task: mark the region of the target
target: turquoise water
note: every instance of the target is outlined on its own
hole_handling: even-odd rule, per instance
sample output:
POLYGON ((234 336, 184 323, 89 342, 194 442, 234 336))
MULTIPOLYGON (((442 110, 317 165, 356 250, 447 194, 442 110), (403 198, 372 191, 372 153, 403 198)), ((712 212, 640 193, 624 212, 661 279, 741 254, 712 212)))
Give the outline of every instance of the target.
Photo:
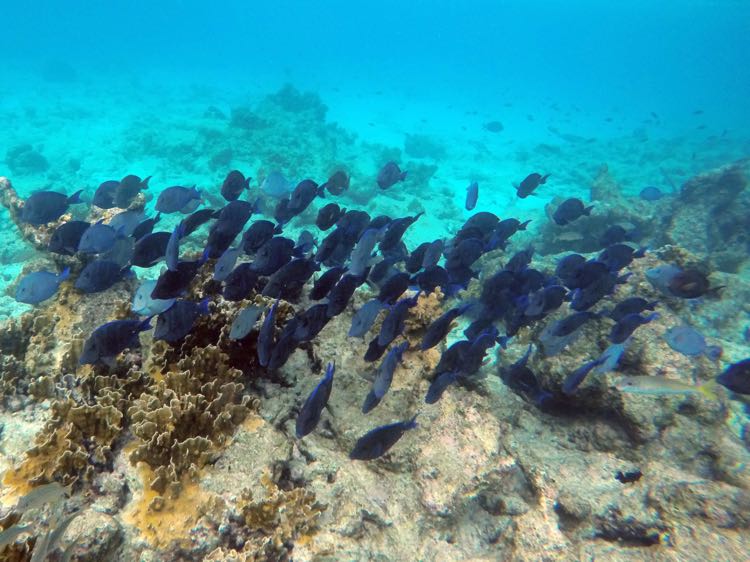
MULTIPOLYGON (((69 194, 82 189, 84 204, 71 207, 72 219, 111 218, 90 203, 99 184, 133 174, 152 179, 135 207, 154 217, 160 192, 171 185, 198 187, 204 209, 225 206, 219 190, 228 171, 237 169, 252 179, 240 199, 259 203, 264 218, 273 220, 277 200, 262 191, 263 178, 278 170, 294 184, 307 177, 321 184, 340 168, 352 177, 344 194, 319 197, 282 229, 294 242, 303 230, 311 231, 319 248, 327 234, 314 227, 317 213, 327 202, 393 218, 424 214, 403 235, 407 251, 437 239, 449 241, 477 211, 532 222, 515 235, 503 253, 485 243, 470 280, 441 309, 476 301, 484 284, 518 251, 534 247, 532 263, 552 285, 557 262, 573 251, 593 261, 606 245, 597 242, 607 226, 621 225, 631 234, 626 242, 646 250, 619 285, 593 308, 602 313, 630 295, 659 301, 660 318, 635 332, 644 333, 618 373, 625 376, 665 375, 695 386, 748 357, 750 349, 750 283, 747 164, 750 153, 750 3, 740 0, 633 1, 629 2, 486 1, 278 2, 58 2, 16 3, 0 0, 0 176, 8 178, 22 200, 41 188, 69 194), (646 271, 667 264, 699 269, 716 290, 685 299, 657 290, 646 271), (693 325, 720 356, 687 360, 664 340, 668 328, 693 325), (591 216, 556 226, 553 213, 565 199, 575 197, 594 207, 591 216), (737 190, 715 176, 692 193, 690 178, 733 164, 741 181, 737 190), (375 178, 389 160, 408 172, 405 181, 380 190, 375 178), (551 174, 528 198, 518 198, 515 187, 531 173, 551 174), (480 186, 476 209, 466 210, 466 189, 473 180, 480 186), (657 187, 664 197, 650 201, 639 195, 646 186, 657 187)), ((76 275, 88 258, 60 258, 24 240, 8 209, 0 206, 0 322, 60 305, 54 298, 33 307, 14 298, 21 274, 70 267, 76 275)), ((599 356, 611 342, 610 321, 561 358, 537 352, 545 346, 544 330, 564 315, 551 313, 510 334, 508 317, 495 325, 515 338, 506 353, 516 361, 532 343, 534 368, 543 386, 558 400, 563 373, 599 356)), ((367 348, 345 337, 352 314, 379 289, 373 282, 358 289, 346 313, 310 344, 318 363, 308 369, 297 350, 289 376, 257 375, 294 390, 296 404, 312 389, 321 367, 343 348, 353 352, 336 365, 353 376, 366 367, 360 358, 367 348)), ((744 399, 726 398, 727 419, 716 423, 741 450, 733 466, 746 467, 748 424, 744 399)), ((101 301, 112 305, 124 293, 130 298, 141 280, 157 278, 166 266, 161 259, 150 268, 138 268, 101 301)), ((207 245, 207 226, 183 243, 181 259, 197 258, 207 245)), ((236 313, 215 288, 192 285, 191 294, 236 313)), ((494 344, 482 376, 513 362, 494 344)), ((101 307, 102 317, 82 322, 79 339, 115 316, 101 307)), ((477 316, 473 309, 444 340, 453 345, 477 316)), ((186 215, 164 213, 156 231, 171 232, 186 215)), ((600 409, 602 394, 586 394, 572 409, 600 409)), ((501 555, 489 547, 446 559, 501 555)), ((404 418, 401 403, 378 420, 404 418)), ((296 313, 311 307, 310 299, 291 299, 296 313)), ((735 482, 686 469, 688 476, 735 482)), ((628 459, 627 446, 604 453, 628 459)), ((641 450, 632 462, 645 462, 649 454, 641 450)), ((525 394, 530 411, 541 405, 525 394)), ((43 241, 52 227, 40 227, 43 241)))
MULTIPOLYGON (((93 190, 102 180, 130 173, 154 176, 155 189, 182 182, 208 187, 219 182, 225 169, 206 169, 212 154, 231 147, 232 139, 205 139, 205 131, 219 123, 201 118, 212 105, 228 116, 234 106, 251 105, 286 84, 317 94, 327 108, 326 122, 338 124, 359 143, 352 151, 339 146, 328 157, 362 169, 364 186, 381 162, 372 161, 373 143, 403 150, 406 135, 427 134, 440 146, 436 181, 405 192, 419 198, 434 189, 455 192, 456 220, 466 213, 459 207, 465 186, 473 178, 484 178, 480 208, 511 205, 510 210, 542 207, 554 189, 584 193, 584 178, 602 161, 618 172, 623 188, 637 193, 643 185, 665 184, 663 169, 677 185, 697 172, 746 155, 748 143, 750 71, 743 60, 750 41, 744 32, 750 13, 745 2, 696 2, 640 3, 474 2, 462 7, 431 2, 356 4, 346 2, 258 4, 224 3, 216 7, 194 2, 92 4, 43 2, 33 11, 21 4, 4 5, 5 32, 0 40, 3 81, 0 111, 4 123, 0 155, 19 145, 32 144, 48 162, 47 170, 2 168, 23 195, 44 186, 66 191, 81 187, 93 190), (559 181, 533 201, 513 200, 511 184, 546 162, 559 181), (482 124, 497 119, 505 128, 499 135, 483 131, 482 124), (195 154, 179 158, 187 145, 195 154)), ((237 167, 252 175, 265 165, 262 156, 236 147, 225 167, 237 167)), ((311 137, 305 130, 282 137, 267 129, 264 136, 269 151, 283 152, 294 136, 311 137)), ((309 168, 287 172, 321 178, 330 170, 309 168)), ((3 261, 15 263, 26 258, 21 247, 3 261)), ((444 235, 443 221, 430 221, 430 230, 444 235)))

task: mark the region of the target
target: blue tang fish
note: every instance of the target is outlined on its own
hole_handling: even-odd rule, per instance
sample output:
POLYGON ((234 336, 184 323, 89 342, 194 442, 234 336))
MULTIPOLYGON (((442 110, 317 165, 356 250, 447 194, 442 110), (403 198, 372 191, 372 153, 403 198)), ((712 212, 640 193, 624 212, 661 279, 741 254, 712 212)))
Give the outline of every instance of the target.
POLYGON ((121 279, 129 272, 129 267, 123 267, 116 262, 108 260, 99 259, 91 262, 83 269, 76 280, 74 285, 76 289, 84 293, 94 293, 103 291, 108 289, 121 279))
POLYGON ((175 298, 163 299, 154 299, 150 296, 156 286, 157 280, 144 280, 137 289, 134 295, 131 310, 138 315, 147 316, 151 316, 159 314, 169 309, 176 300, 175 298))
POLYGON ((101 361, 110 364, 117 355, 126 349, 136 349, 140 347, 138 334, 143 331, 151 329, 151 316, 144 320, 120 320, 109 322, 95 329, 89 338, 85 341, 82 354, 79 359, 79 364, 94 364, 101 361))
POLYGON ((167 214, 179 212, 185 214, 191 213, 196 210, 201 201, 201 193, 194 187, 172 186, 163 190, 158 196, 155 208, 159 212, 167 214))
POLYGON ((37 304, 52 297, 57 291, 61 282, 68 278, 70 272, 69 268, 65 268, 59 275, 48 271, 41 271, 28 274, 21 279, 17 287, 15 297, 18 302, 33 305, 37 304))
POLYGON ((320 421, 323 408, 327 405, 332 388, 335 368, 335 363, 332 362, 327 365, 325 376, 316 386, 306 400, 299 413, 296 422, 296 436, 300 439, 312 432, 320 421))
POLYGON ((355 460, 373 460, 385 454, 391 447, 397 443, 406 431, 417 428, 416 415, 410 420, 402 421, 378 427, 368 432, 357 441, 353 449, 350 453, 350 459, 355 460))
POLYGON ((80 198, 82 191, 81 189, 70 196, 58 192, 50 191, 37 191, 24 201, 24 205, 21 211, 21 219, 23 222, 37 226, 43 225, 56 220, 65 213, 70 205, 84 202, 80 198))

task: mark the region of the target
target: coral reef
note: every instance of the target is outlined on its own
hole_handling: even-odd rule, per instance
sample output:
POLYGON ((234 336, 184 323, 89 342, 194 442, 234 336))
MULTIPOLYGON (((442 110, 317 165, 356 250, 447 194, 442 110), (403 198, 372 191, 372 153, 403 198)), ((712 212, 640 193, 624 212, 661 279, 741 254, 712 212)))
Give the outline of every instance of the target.
POLYGON ((132 403, 128 411, 133 433, 140 442, 129 455, 132 463, 144 462, 153 470, 154 478, 149 487, 160 494, 167 494, 172 497, 178 496, 184 475, 195 477, 200 469, 213 457, 215 448, 222 446, 235 429, 245 418, 252 404, 251 398, 243 395, 243 385, 237 381, 242 377, 242 372, 228 366, 228 356, 213 345, 202 348, 195 348, 186 356, 178 361, 173 371, 160 372, 153 385, 132 403))
POLYGON ((750 212, 750 193, 747 189, 748 182, 746 173, 750 160, 745 159, 695 176, 683 184, 666 227, 666 233, 670 243, 681 246, 694 253, 707 256, 710 266, 721 271, 737 272, 750 252, 750 236, 746 228, 738 228, 738 225, 745 223, 750 212))

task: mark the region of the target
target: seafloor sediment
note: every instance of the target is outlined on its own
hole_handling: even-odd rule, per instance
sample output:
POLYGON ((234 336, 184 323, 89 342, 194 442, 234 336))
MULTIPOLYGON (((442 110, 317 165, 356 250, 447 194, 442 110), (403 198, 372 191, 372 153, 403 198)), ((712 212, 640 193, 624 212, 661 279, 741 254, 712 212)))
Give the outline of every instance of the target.
MULTIPOLYGON (((412 343, 395 375, 389 394, 370 415, 361 412, 374 364, 362 361, 368 341, 346 337, 355 311, 373 295, 362 286, 344 313, 334 318, 312 342, 297 349, 281 370, 271 372, 257 364, 254 335, 240 343, 228 339, 229 325, 238 311, 248 304, 273 302, 257 294, 237 303, 224 300, 211 280, 210 262, 189 287, 189 299, 211 298, 210 311, 184 340, 171 346, 143 332, 141 350, 127 351, 112 365, 78 366, 83 342, 98 324, 128 317, 136 279, 126 279, 100 294, 81 295, 66 281, 52 300, 0 323, 0 471, 4 471, 0 527, 30 526, 0 552, 3 560, 29 560, 61 518, 45 506, 19 511, 17 501, 34 488, 55 481, 68 488, 54 508, 76 516, 67 522, 58 549, 78 561, 265 560, 744 560, 750 550, 750 429, 746 401, 720 387, 714 400, 699 394, 660 396, 621 393, 612 383, 624 375, 665 375, 689 384, 701 384, 749 354, 743 333, 750 309, 750 281, 745 274, 748 234, 735 226, 749 215, 746 160, 703 172, 683 184, 677 198, 654 205, 623 200, 616 176, 603 167, 588 183, 596 212, 561 230, 547 223, 535 230, 534 268, 551 272, 563 252, 593 253, 592 240, 610 224, 621 223, 640 229, 650 251, 627 267, 631 275, 616 291, 617 300, 636 295, 659 302, 660 319, 636 330, 616 371, 590 377, 571 398, 560 391, 565 375, 605 351, 611 321, 589 323, 562 354, 540 354, 543 326, 568 314, 567 304, 540 324, 522 328, 505 351, 498 346, 472 385, 450 387, 434 406, 423 401, 444 344, 426 352, 414 350, 428 324, 455 303, 440 292, 421 297, 409 314, 403 339, 412 343), (691 301, 663 295, 646 279, 645 271, 666 264, 700 267, 723 292, 691 301), (419 423, 386 456, 370 462, 352 461, 348 456, 357 438, 375 426, 415 416, 419 423), (523 355, 530 343, 535 349, 529 366, 556 400, 554 408, 541 409, 503 384, 499 372, 523 355), (336 364, 335 385, 317 431, 302 439, 295 439, 295 415, 331 360, 336 364), (670 348, 663 336, 666 329, 686 323, 699 328, 723 351, 720 357, 688 357, 670 348), (614 474, 638 470, 642 478, 622 484, 614 474)), ((44 251, 51 229, 18 224, 20 200, 8 178, 0 178, 0 201, 9 211, 18 237, 37 250, 24 271, 67 266, 81 269, 76 257, 52 256, 44 251)), ((467 300, 478 293, 484 276, 499 270, 512 253, 497 250, 484 255, 477 264, 482 273, 460 296, 467 300)), ((280 305, 277 327, 310 304, 306 298, 280 305)), ((232 115, 238 128, 262 126, 250 110, 232 115)))

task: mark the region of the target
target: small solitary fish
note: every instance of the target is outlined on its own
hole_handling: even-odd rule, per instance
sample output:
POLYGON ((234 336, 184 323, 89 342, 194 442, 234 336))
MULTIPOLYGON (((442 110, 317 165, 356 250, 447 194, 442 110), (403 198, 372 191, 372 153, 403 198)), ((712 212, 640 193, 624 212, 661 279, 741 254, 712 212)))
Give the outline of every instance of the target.
POLYGON ((407 431, 417 427, 416 419, 416 415, 410 420, 402 421, 378 427, 368 432, 358 440, 350 454, 350 459, 355 460, 373 460, 385 454, 403 435, 407 431))
POLYGON ((518 198, 525 198, 532 194, 536 188, 543 184, 545 184, 550 174, 542 175, 538 173, 531 173, 516 188, 518 198))
POLYGON ((580 199, 574 198, 569 198, 559 205, 553 214, 553 219, 555 223, 561 226, 567 225, 583 216, 589 216, 593 208, 593 206, 586 207, 580 199))
POLYGON ((624 377, 616 382, 615 388, 624 393, 660 395, 701 394, 710 399, 716 399, 716 395, 713 390, 716 381, 709 381, 700 385, 692 385, 681 382, 677 380, 661 376, 647 376, 630 376, 624 377))
POLYGON ((318 384, 307 398, 300 411, 296 421, 296 436, 300 439, 312 432, 319 423, 323 408, 327 405, 332 388, 335 368, 335 363, 332 362, 327 365, 325 376, 318 384))
POLYGON ((641 471, 636 469, 636 470, 626 472, 618 471, 615 475, 615 479, 624 484, 637 482, 644 475, 641 471))
POLYGON ((664 197, 663 192, 658 188, 654 186, 646 186, 639 192, 639 196, 642 200, 651 202, 656 201, 664 197))
POLYGON ((389 161, 379 171, 377 178, 377 183, 380 189, 387 189, 400 182, 405 180, 407 176, 407 172, 401 170, 397 163, 389 161))

